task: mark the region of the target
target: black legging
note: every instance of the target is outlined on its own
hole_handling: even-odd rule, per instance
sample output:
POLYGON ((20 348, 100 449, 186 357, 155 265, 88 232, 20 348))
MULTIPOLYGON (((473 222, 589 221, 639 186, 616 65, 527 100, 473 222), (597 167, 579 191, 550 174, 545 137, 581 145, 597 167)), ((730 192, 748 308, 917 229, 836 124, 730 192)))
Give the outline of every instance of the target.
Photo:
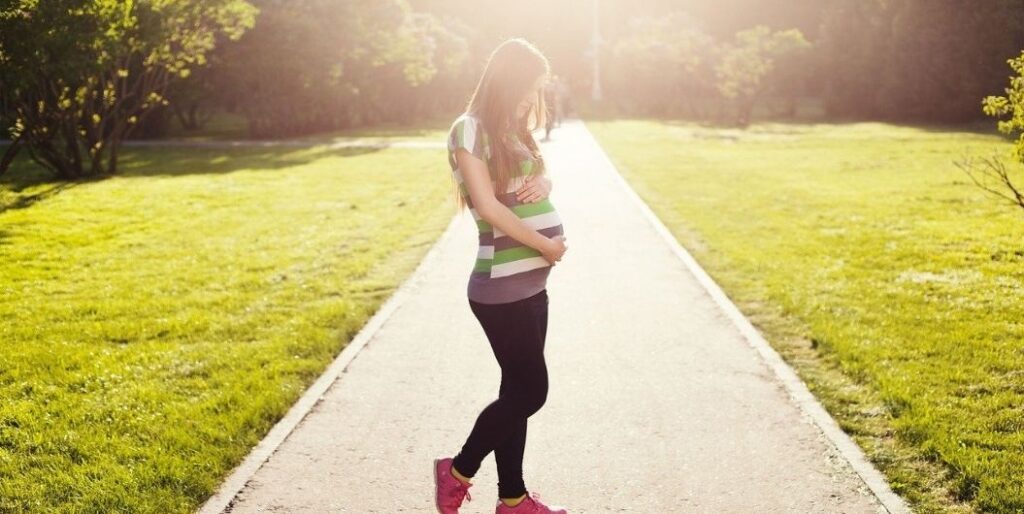
POLYGON ((548 376, 543 352, 547 328, 548 298, 546 289, 530 297, 504 304, 483 304, 469 300, 470 307, 482 326, 501 369, 501 381, 498 398, 483 409, 459 454, 454 457, 453 466, 467 478, 476 474, 485 456, 493 450, 497 467, 499 498, 515 498, 525 494, 526 490, 522 475, 522 464, 527 432, 527 418, 540 409, 545 402, 548 390, 548 376))

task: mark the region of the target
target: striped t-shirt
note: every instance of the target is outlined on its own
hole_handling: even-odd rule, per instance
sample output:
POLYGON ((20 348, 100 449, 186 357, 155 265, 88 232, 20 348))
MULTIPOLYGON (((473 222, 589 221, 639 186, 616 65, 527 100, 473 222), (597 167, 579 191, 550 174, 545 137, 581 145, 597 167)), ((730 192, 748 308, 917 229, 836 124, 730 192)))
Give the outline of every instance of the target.
MULTIPOLYGON (((457 118, 451 127, 448 139, 448 156, 453 175, 479 230, 479 247, 467 287, 468 298, 475 302, 492 304, 510 302, 533 296, 545 288, 551 265, 540 252, 518 241, 481 218, 474 207, 455 158, 457 148, 463 148, 490 165, 491 154, 488 135, 478 117, 465 112, 457 118)), ((525 177, 533 171, 535 163, 527 148, 513 135, 513 141, 519 144, 522 157, 517 175, 511 178, 505 191, 495 191, 497 199, 511 210, 530 227, 548 237, 563 234, 562 221, 548 198, 535 202, 520 202, 515 193, 524 183, 525 177)), ((492 185, 496 185, 493 170, 491 176, 492 185)))

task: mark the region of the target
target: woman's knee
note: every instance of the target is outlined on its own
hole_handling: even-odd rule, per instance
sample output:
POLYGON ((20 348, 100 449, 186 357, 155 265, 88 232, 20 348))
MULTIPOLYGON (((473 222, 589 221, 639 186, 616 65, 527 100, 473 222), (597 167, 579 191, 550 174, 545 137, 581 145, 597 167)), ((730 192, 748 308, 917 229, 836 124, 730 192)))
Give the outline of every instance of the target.
POLYGON ((503 368, 502 387, 523 417, 527 417, 538 411, 545 404, 548 393, 548 377, 547 368, 542 355, 535 359, 521 359, 510 367, 503 368))
POLYGON ((548 384, 546 379, 537 381, 531 388, 528 388, 528 394, 525 395, 524 402, 524 408, 527 417, 539 411, 546 402, 548 391, 548 384))
POLYGON ((528 417, 535 413, 546 403, 548 388, 546 380, 527 383, 510 383, 506 384, 505 391, 503 395, 518 413, 524 418, 528 417))
POLYGON ((527 417, 535 413, 541 409, 546 402, 547 395, 546 391, 532 397, 528 405, 527 412, 528 412, 527 417))

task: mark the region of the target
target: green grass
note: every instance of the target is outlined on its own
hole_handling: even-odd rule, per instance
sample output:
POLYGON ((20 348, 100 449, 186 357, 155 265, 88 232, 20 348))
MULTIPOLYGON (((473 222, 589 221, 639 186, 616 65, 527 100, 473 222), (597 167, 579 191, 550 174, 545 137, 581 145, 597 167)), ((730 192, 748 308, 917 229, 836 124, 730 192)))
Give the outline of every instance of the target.
POLYGON ((717 129, 667 121, 625 120, 588 123, 623 175, 791 365, 917 512, 1024 512, 1024 210, 1004 204, 978 189, 952 162, 967 151, 977 154, 1008 153, 1010 146, 996 136, 952 129, 903 127, 881 124, 817 125, 758 124, 747 131, 717 129))
POLYGON ((443 149, 328 150, 310 149, 137 149, 126 152, 121 176, 80 183, 48 182, 38 168, 22 160, 0 183, 0 320, 0 513, 187 513, 199 506, 314 380, 417 264, 453 216, 443 149))

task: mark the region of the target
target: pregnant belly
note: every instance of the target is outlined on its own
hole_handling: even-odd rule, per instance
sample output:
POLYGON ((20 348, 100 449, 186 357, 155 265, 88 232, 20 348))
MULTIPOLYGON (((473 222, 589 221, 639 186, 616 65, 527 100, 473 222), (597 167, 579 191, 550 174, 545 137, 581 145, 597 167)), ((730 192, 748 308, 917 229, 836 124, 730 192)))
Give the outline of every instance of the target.
MULTIPOLYGON (((552 229, 557 228, 560 232, 562 229, 562 221, 557 211, 548 199, 541 200, 543 201, 532 203, 519 203, 508 206, 526 225, 533 229, 543 233, 547 229, 552 229)), ((495 239, 496 238, 508 235, 498 227, 493 227, 495 239)), ((552 234, 544 233, 550 237, 552 234)))

